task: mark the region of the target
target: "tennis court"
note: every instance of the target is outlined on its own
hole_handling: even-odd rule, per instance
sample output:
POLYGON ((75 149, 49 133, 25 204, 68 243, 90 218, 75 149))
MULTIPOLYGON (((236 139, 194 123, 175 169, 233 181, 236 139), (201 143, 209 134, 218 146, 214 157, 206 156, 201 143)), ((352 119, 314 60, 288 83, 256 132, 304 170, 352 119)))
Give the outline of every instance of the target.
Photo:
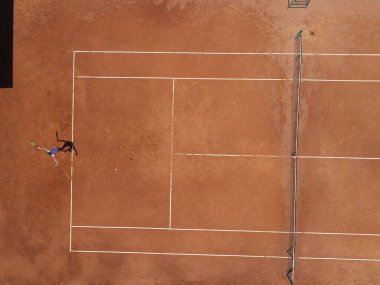
MULTIPOLYGON (((9 263, 1 263, 0 280, 6 284, 226 284, 380 284, 380 214, 379 201, 380 137, 380 75, 380 40, 374 36, 374 30, 366 30, 367 44, 355 45, 361 33, 353 29, 348 37, 347 13, 338 14, 357 4, 352 0, 343 8, 336 3, 328 11, 326 1, 311 3, 306 10, 283 9, 279 4, 259 2, 256 6, 240 1, 229 3, 190 4, 185 1, 156 1, 104 4, 82 2, 63 7, 59 2, 38 8, 30 4, 40 16, 55 8, 61 8, 63 14, 36 21, 31 15, 29 19, 36 31, 35 39, 18 29, 26 24, 19 18, 17 27, 14 94, 20 94, 32 89, 37 101, 29 95, 22 99, 9 99, 12 90, 3 91, 4 114, 13 127, 20 118, 33 117, 22 122, 23 129, 16 129, 19 145, 31 136, 40 136, 43 143, 52 143, 47 133, 57 129, 77 144, 79 155, 57 156, 60 164, 57 168, 25 147, 21 153, 28 153, 26 167, 18 155, 13 165, 6 164, 2 182, 4 189, 18 188, 5 198, 17 206, 15 218, 10 217, 12 203, 3 202, 4 229, 11 234, 2 242, 9 263), (71 16, 75 20, 61 38, 40 25, 53 22, 61 32, 71 16), (339 13, 328 23, 317 22, 317 18, 330 10, 339 13), (23 47, 23 40, 33 44, 37 38, 53 42, 52 46, 39 42, 28 50, 23 47), (27 173, 16 178, 7 170, 20 168, 27 173), (35 274, 50 265, 50 273, 35 274), (15 267, 27 268, 17 277, 15 267), (291 23, 282 30, 277 30, 287 21, 291 23), (24 113, 14 108, 26 105, 24 113), (340 24, 331 29, 333 20, 340 24), (334 33, 347 36, 334 38, 334 33), (205 20, 195 20, 201 14, 205 20), (25 65, 25 55, 31 59, 25 65)), ((375 9, 367 7, 357 11, 359 16, 368 18, 363 25, 373 26, 377 3, 375 9)), ((4 157, 8 158, 13 151, 4 145, 4 157)), ((16 16, 25 14, 18 5, 16 16)))
MULTIPOLYGON (((73 178, 73 216, 71 250, 78 253, 99 253, 222 257, 269 259, 276 270, 277 282, 285 282, 286 262, 293 261, 286 253, 292 231, 297 236, 294 271, 299 262, 301 279, 303 262, 332 260, 337 261, 377 262, 379 237, 376 232, 379 213, 375 197, 377 192, 376 157, 361 156, 361 149, 374 150, 371 144, 372 131, 360 128, 364 122, 376 128, 378 111, 376 106, 355 101, 355 94, 374 95, 370 88, 379 83, 370 71, 358 70, 356 77, 350 66, 364 60, 361 55, 333 54, 303 54, 304 79, 297 75, 293 82, 291 71, 298 67, 301 54, 253 53, 230 54, 226 53, 109 51, 75 51, 73 55, 74 69, 74 118, 78 118, 78 134, 77 143, 90 146, 89 151, 96 148, 99 128, 107 131, 107 143, 95 158, 89 154, 79 162, 73 178), (291 115, 292 95, 292 84, 295 97, 303 89, 297 122, 292 122, 291 115), (295 155, 291 145, 291 135, 298 124, 300 129, 297 137, 300 153, 295 155), (292 223, 292 195, 299 199, 297 223, 292 223), (297 190, 292 187, 292 160, 297 159, 297 190), (351 72, 335 77, 330 68, 340 65, 351 72), (357 122, 358 126, 349 124, 341 131, 342 119, 357 122), (89 112, 80 105, 82 101, 87 106, 97 106, 89 112), (324 97, 337 95, 336 105, 324 97), (308 117, 302 116, 304 108, 308 111, 308 117), (289 66, 295 56, 296 66, 289 66), (98 121, 92 122, 95 113, 98 121)), ((372 62, 380 59, 377 55, 366 55, 364 59, 372 62)))

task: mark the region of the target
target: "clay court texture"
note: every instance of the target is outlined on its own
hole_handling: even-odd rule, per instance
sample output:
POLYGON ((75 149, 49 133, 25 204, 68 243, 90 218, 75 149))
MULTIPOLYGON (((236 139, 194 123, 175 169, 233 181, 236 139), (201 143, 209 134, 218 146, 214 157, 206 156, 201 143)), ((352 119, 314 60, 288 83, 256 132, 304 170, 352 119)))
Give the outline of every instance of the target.
POLYGON ((307 9, 286 9, 287 1, 179 1, 79 1, 15 1, 14 36, 14 88, 0 90, 1 125, 0 276, 0 284, 126 284, 131 285, 250 284, 275 285, 290 284, 286 274, 293 262, 287 252, 296 228, 296 249, 294 259, 294 285, 380 284, 380 35, 380 1, 313 0, 307 9), (303 29, 302 77, 300 87, 299 126, 297 164, 297 214, 294 228, 291 180, 291 111, 294 59, 294 35, 303 29), (46 147, 56 146, 56 129, 62 138, 74 140, 79 156, 58 152, 58 168, 52 159, 29 145, 31 139, 46 147))

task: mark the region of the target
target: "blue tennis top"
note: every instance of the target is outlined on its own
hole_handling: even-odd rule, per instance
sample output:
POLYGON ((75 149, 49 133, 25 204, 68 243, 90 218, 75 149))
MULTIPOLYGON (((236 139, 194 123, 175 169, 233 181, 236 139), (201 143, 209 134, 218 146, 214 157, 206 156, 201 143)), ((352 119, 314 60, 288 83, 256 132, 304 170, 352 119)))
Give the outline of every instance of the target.
POLYGON ((48 155, 53 155, 57 153, 58 151, 58 147, 54 147, 52 148, 48 151, 48 155))

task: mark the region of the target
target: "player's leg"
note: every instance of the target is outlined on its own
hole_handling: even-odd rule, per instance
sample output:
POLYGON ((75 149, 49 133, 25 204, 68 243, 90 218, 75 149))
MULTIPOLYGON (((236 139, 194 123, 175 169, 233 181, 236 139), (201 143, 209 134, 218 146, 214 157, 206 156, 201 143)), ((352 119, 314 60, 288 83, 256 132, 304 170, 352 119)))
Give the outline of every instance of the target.
POLYGON ((55 157, 55 155, 52 155, 53 158, 56 164, 56 168, 58 165, 58 163, 55 157))

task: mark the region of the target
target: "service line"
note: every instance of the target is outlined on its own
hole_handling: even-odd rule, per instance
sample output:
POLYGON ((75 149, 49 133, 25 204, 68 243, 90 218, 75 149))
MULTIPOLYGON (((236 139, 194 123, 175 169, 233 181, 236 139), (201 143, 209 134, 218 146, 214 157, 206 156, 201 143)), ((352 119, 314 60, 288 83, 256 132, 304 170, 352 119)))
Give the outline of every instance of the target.
POLYGON ((366 157, 344 156, 320 156, 300 155, 294 156, 280 155, 276 155, 254 154, 237 154, 205 153, 180 153, 176 152, 178 153, 173 153, 174 155, 181 156, 194 156, 215 157, 247 157, 268 158, 294 158, 296 157, 302 159, 331 159, 352 160, 380 160, 380 157, 366 157))
POLYGON ((171 114, 171 140, 170 159, 170 192, 169 211, 169 228, 173 227, 172 226, 172 200, 173 180, 173 149, 174 129, 174 112, 175 92, 175 79, 172 79, 172 95, 171 114))

